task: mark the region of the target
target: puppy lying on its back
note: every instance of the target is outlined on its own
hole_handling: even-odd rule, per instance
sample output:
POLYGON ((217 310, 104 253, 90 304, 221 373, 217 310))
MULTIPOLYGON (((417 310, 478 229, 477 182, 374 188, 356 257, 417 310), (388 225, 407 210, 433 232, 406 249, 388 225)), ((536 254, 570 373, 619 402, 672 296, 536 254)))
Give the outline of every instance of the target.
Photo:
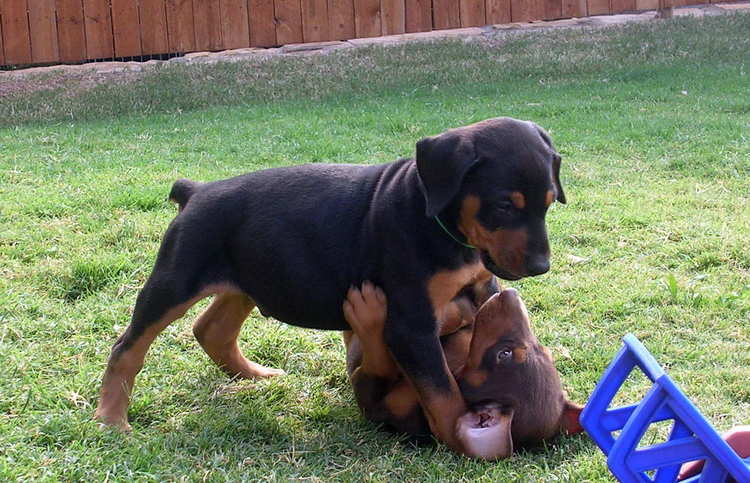
MULTIPOLYGON (((440 337, 450 371, 457 379, 469 409, 456 423, 455 432, 469 456, 487 459, 509 458, 515 445, 532 445, 564 433, 572 434, 581 431, 578 419, 581 407, 567 400, 549 351, 539 343, 531 330, 526 307, 515 289, 505 289, 500 293, 492 295, 478 310, 471 294, 463 294, 452 301, 455 309, 446 311, 442 326, 461 327, 453 333, 440 337)), ((358 403, 367 418, 413 435, 430 435, 429 425, 418 402, 417 393, 399 371, 383 341, 382 331, 387 311, 386 296, 380 289, 365 282, 361 290, 351 288, 344 304, 345 316, 354 331, 343 334, 347 350, 347 368, 358 403)))

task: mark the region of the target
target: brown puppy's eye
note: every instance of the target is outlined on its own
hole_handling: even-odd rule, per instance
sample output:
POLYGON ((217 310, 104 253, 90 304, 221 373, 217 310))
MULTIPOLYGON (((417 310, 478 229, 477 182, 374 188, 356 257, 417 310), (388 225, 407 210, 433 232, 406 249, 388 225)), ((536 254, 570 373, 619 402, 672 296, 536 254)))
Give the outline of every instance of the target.
POLYGON ((498 352, 497 357, 498 362, 504 362, 508 361, 512 357, 513 353, 511 349, 505 348, 506 349, 502 349, 498 352))

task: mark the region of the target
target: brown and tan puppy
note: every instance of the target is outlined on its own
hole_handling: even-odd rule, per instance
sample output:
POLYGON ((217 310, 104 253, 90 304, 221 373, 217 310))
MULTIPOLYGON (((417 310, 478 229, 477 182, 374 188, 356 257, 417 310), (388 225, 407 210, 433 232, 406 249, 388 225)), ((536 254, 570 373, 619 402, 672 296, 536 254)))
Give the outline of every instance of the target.
MULTIPOLYGON (((459 329, 440 338, 450 370, 456 377, 469 409, 456 423, 455 434, 469 456, 486 459, 509 458, 515 446, 533 445, 563 433, 575 433, 581 431, 578 419, 581 407, 567 400, 549 351, 541 345, 532 332, 526 307, 515 289, 506 289, 500 293, 493 295, 476 310, 477 303, 471 293, 464 293, 452 301, 451 308, 443 314, 442 326, 459 329)), ((345 333, 348 370, 357 400, 367 418, 413 435, 429 434, 429 426, 418 401, 417 393, 399 371, 383 340, 383 326, 387 311, 387 302, 384 292, 366 282, 361 289, 350 289, 343 309, 353 332, 345 333)))

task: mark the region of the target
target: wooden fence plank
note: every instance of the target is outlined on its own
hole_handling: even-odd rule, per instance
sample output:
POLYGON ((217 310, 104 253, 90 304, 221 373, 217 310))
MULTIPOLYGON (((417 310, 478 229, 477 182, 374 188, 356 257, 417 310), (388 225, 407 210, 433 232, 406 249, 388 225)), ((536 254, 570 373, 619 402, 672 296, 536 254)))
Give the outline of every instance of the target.
POLYGON ((2 28, 2 14, 0 11, 0 66, 5 65, 5 61, 3 45, 2 28))
POLYGON ((5 56, 7 64, 27 64, 32 62, 32 58, 26 0, 0 0, 0 11, 2 14, 2 28, 5 39, 5 56))
POLYGON ((114 40, 114 49, 116 57, 125 57, 138 56, 142 54, 141 43, 141 36, 137 3, 131 0, 111 0, 112 20, 112 24, 114 40))
POLYGON ((588 15, 597 15, 606 14, 610 13, 610 9, 609 0, 588 0, 588 15))
POLYGON ((419 32, 430 31, 432 28, 432 9, 431 0, 405 0, 405 7, 406 12, 405 17, 405 22, 406 32, 419 32))
POLYGON ((105 0, 84 0, 83 5, 86 51, 86 59, 110 58, 114 56, 114 47, 109 2, 105 0))
POLYGON ((385 35, 401 34, 406 32, 406 9, 405 0, 381 0, 382 34, 385 35))
POLYGON ((59 55, 57 31, 57 27, 55 15, 55 0, 34 0, 28 3, 28 10, 32 58, 32 62, 37 63, 46 63, 59 61, 59 55))
POLYGON ((648 10, 657 9, 658 7, 658 0, 636 0, 636 9, 639 10, 648 10))
POLYGON ((246 0, 221 0, 220 7, 222 22, 222 37, 224 41, 224 48, 231 49, 248 47, 250 43, 249 20, 246 0))
POLYGON ((85 37, 82 0, 56 0, 59 57, 62 62, 72 62, 81 60, 86 58, 85 37))
POLYGON ((167 30, 165 0, 140 0, 141 45, 142 45, 143 54, 162 54, 169 52, 169 46, 167 36, 167 30))
POLYGON ((563 17, 562 12, 562 0, 544 0, 544 6, 545 10, 544 17, 545 20, 550 20, 559 19, 563 17))
POLYGON ((459 4, 460 12, 460 19, 461 27, 473 27, 486 25, 485 0, 460 0, 459 4))
POLYGON ((223 47, 223 41, 221 33, 221 20, 219 0, 198 0, 193 4, 195 21, 194 22, 196 40, 196 49, 201 50, 221 50, 223 47))
POLYGON ((275 0, 275 16, 277 20, 276 30, 277 42, 279 45, 302 42, 303 38, 300 0, 275 0))
POLYGON ((582 17, 587 15, 587 0, 562 0, 562 17, 565 18, 578 17, 582 17))
POLYGON ((303 42, 317 42, 330 40, 330 36, 328 10, 327 0, 301 0, 302 14, 303 36, 303 42))
POLYGON ((486 9, 487 24, 502 24, 511 22, 510 0, 487 0, 486 9))
POLYGON ((269 46, 278 44, 364 37, 447 28, 477 26, 487 24, 604 14, 657 8, 693 4, 697 0, 346 0, 0 0, 0 65, 79 61, 87 59, 134 56, 147 54, 244 47, 248 45, 269 46))
POLYGON ((381 17, 380 0, 355 0, 354 4, 355 10, 355 27, 356 37, 360 38, 380 36, 382 31, 381 23, 381 17))
POLYGON ((534 21, 544 19, 546 16, 546 0, 536 0, 532 2, 532 17, 531 21, 534 21))
POLYGON ((328 0, 329 24, 332 40, 343 40, 350 39, 355 37, 355 27, 354 4, 353 0, 328 0))
POLYGON ((458 2, 451 0, 433 0, 433 24, 435 30, 443 29, 456 28, 460 27, 460 8, 458 2))
POLYGON ((636 9, 636 0, 611 0, 611 13, 619 13, 627 11, 632 11, 636 9))
POLYGON ((276 30, 273 0, 249 0, 250 43, 251 46, 270 47, 276 45, 276 30))
POLYGON ((511 0, 511 6, 512 22, 526 22, 540 20, 544 18, 545 14, 545 9, 544 0, 511 0))
POLYGON ((169 51, 179 53, 191 52, 195 50, 195 35, 193 5, 193 0, 167 0, 166 5, 166 12, 168 39, 169 51))

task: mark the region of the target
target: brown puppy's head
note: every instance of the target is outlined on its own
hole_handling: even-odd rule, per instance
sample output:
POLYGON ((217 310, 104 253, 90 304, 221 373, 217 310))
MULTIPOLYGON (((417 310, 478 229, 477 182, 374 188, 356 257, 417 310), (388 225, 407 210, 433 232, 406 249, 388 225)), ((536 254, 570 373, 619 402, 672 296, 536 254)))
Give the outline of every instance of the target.
POLYGON ((581 408, 567 400, 549 351, 539 343, 531 330, 525 305, 515 289, 507 289, 488 300, 477 312, 473 336, 466 364, 457 380, 470 410, 457 424, 457 433, 471 455, 487 458, 500 458, 510 456, 513 445, 535 444, 553 437, 562 432, 575 433, 581 430, 578 418, 581 408))
POLYGON ((497 276, 509 280, 545 273, 549 268, 549 247, 545 223, 546 211, 554 200, 565 203, 565 196, 559 180, 560 158, 546 132, 534 123, 507 118, 496 118, 448 131, 436 136, 425 138, 417 143, 417 168, 426 202, 426 216, 431 217, 438 215, 461 232, 468 242, 479 249, 484 265, 497 276))

